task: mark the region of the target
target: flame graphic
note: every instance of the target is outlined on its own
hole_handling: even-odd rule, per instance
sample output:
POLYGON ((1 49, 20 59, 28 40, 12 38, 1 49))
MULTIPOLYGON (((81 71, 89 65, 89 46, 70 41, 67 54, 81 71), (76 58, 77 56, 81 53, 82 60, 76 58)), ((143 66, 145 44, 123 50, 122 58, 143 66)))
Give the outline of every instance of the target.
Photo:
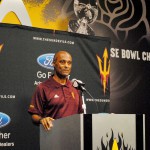
POLYGON ((112 150, 119 150, 118 147, 117 141, 118 140, 114 139, 113 146, 112 145, 112 150))
POLYGON ((100 71, 101 81, 101 82, 103 86, 103 91, 105 95, 106 89, 106 87, 108 83, 108 78, 110 74, 110 60, 108 60, 108 52, 106 47, 103 54, 103 56, 104 64, 102 61, 102 59, 97 55, 96 54, 98 62, 100 71), (102 67, 102 62, 103 64, 103 65, 102 67))
MULTIPOLYGON (((130 147, 132 146, 128 146, 128 143, 126 147, 125 145, 124 138, 123 139, 123 134, 119 135, 119 132, 118 135, 118 141, 114 136, 113 130, 111 129, 112 134, 111 135, 110 139, 106 141, 106 144, 104 144, 103 137, 101 139, 101 148, 99 147, 97 147, 97 150, 136 150, 132 148, 130 147)), ((108 135, 106 134, 107 139, 108 137, 108 135)))
POLYGON ((0 44, 0 53, 2 51, 3 45, 4 44, 0 44))

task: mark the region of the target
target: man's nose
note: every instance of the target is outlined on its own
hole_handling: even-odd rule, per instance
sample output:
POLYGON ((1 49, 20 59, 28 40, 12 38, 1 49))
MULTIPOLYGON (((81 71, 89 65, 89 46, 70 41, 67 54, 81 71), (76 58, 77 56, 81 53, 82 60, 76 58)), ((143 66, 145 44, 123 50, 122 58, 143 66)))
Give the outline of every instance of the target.
POLYGON ((65 66, 67 69, 69 66, 69 65, 66 61, 65 66))

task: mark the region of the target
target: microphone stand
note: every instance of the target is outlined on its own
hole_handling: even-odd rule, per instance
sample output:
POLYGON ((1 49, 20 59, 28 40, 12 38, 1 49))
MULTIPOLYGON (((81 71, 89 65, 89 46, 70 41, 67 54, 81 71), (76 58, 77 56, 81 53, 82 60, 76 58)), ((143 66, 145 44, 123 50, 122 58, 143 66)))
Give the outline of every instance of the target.
POLYGON ((86 106, 84 96, 83 90, 82 92, 82 104, 83 102, 82 107, 84 111, 84 114, 86 114, 86 106))
MULTIPOLYGON (((84 111, 84 114, 86 114, 86 106, 84 96, 84 92, 83 94, 84 90, 92 99, 94 99, 92 95, 91 95, 89 91, 87 91, 85 87, 81 86, 80 87, 80 88, 82 92, 82 103, 83 101, 82 107, 84 111)), ((97 111, 98 110, 99 111, 97 104, 96 102, 97 111)))
MULTIPOLYGON (((84 93, 83 94, 84 90, 93 100, 94 98, 93 97, 88 90, 85 90, 87 89, 83 86, 86 85, 81 81, 76 79, 72 79, 73 87, 79 89, 77 90, 81 90, 82 104, 82 109, 84 110, 84 114, 86 114, 86 106, 85 102, 84 93)), ((97 109, 98 113, 99 111, 98 106, 96 102, 95 102, 97 109)))

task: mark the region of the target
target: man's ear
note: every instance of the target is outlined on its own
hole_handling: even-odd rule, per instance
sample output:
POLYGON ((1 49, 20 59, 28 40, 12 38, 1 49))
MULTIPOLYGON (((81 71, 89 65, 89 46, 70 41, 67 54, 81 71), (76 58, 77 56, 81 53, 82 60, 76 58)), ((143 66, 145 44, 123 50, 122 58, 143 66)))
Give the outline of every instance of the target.
POLYGON ((55 65, 55 61, 53 61, 52 64, 53 68, 55 65))

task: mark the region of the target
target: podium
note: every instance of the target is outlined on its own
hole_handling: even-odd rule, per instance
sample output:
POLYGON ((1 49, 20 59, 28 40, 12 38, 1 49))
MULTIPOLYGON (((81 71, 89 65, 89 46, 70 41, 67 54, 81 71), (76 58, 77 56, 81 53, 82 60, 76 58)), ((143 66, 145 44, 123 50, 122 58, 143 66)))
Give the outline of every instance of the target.
MULTIPOLYGON (((143 128, 139 128, 137 125, 137 119, 136 115, 132 114, 79 114, 75 115, 74 115, 56 120, 53 123, 54 127, 49 131, 45 131, 42 125, 40 125, 40 150, 118 150, 123 149, 127 150, 131 149, 135 150, 144 150, 143 141, 143 128), (138 142, 141 142, 142 144, 137 143, 137 135, 139 135, 140 135, 138 142), (137 145, 141 145, 138 149, 137 145), (139 133, 137 134, 137 130, 139 133), (142 149, 141 148, 142 145, 142 149)), ((139 123, 143 125, 143 122, 139 123)))

